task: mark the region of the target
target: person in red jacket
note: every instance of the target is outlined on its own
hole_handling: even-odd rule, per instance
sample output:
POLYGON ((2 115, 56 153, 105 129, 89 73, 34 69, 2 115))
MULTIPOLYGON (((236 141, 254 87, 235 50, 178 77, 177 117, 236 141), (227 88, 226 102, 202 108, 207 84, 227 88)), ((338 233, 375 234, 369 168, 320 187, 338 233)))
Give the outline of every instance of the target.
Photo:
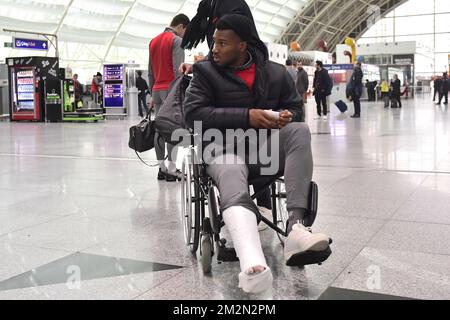
MULTIPOLYGON (((177 76, 181 74, 178 70, 179 66, 184 62, 184 51, 181 45, 186 28, 190 21, 186 15, 182 14, 178 14, 173 19, 169 27, 151 41, 149 45, 149 91, 152 96, 156 116, 164 101, 167 97, 169 87, 171 83, 177 76)), ((171 145, 167 144, 168 158, 168 166, 165 165, 165 143, 157 133, 155 136, 155 151, 160 166, 158 176, 158 180, 174 181, 181 180, 181 172, 176 169, 176 149, 171 145)))
POLYGON ((95 104, 99 104, 100 103, 99 100, 101 93, 102 86, 101 88, 102 80, 102 76, 100 72, 97 72, 97 74, 93 76, 93 80, 92 78, 90 93, 91 91, 92 98, 95 104))

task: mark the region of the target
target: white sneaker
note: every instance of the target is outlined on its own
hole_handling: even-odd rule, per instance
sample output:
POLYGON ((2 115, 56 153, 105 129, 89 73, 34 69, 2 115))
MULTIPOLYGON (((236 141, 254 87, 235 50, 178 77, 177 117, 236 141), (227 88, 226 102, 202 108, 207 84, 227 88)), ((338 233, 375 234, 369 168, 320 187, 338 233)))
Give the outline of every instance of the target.
POLYGON ((327 121, 327 116, 324 116, 323 119, 325 121, 327 121))
MULTIPOLYGON (((258 209, 261 215, 270 221, 272 221, 273 220, 272 211, 264 207, 258 206, 258 209)), ((268 227, 264 222, 260 222, 258 226, 258 231, 262 231, 267 229, 268 227)))
POLYGON ((293 226, 291 233, 288 236, 285 242, 284 251, 285 260, 288 261, 295 255, 301 254, 309 251, 318 252, 325 251, 329 246, 329 237, 322 233, 313 234, 310 228, 307 228, 301 224, 298 223, 293 226))
POLYGON ((321 118, 321 116, 318 116, 314 117, 314 120, 320 120, 321 118))

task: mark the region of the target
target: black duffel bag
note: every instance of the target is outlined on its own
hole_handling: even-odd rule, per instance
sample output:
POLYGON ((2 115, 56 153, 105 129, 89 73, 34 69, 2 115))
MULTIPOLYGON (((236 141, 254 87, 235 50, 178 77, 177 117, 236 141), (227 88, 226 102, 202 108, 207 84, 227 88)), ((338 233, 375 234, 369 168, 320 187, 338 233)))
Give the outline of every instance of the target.
POLYGON ((155 128, 155 122, 150 120, 149 115, 138 124, 129 128, 129 141, 128 146, 137 152, 144 152, 150 150, 154 148, 155 128))

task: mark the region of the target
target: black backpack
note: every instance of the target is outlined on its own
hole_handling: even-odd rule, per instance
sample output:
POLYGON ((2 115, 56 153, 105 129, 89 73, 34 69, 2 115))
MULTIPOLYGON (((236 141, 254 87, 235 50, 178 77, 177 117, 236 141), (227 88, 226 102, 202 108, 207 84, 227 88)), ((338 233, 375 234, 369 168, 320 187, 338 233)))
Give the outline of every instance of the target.
POLYGON ((184 113, 183 104, 186 90, 190 83, 190 76, 183 75, 176 78, 170 85, 167 97, 164 102, 155 118, 155 127, 157 131, 167 143, 178 144, 180 141, 172 141, 172 133, 178 129, 185 129, 184 113))

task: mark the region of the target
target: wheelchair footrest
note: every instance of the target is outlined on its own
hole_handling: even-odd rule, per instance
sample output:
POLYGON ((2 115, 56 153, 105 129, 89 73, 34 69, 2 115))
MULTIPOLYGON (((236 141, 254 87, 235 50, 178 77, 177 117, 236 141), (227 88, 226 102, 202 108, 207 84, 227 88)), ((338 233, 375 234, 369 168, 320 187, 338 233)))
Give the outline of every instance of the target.
POLYGON ((239 261, 239 259, 236 254, 236 252, 234 248, 227 248, 224 246, 219 246, 218 251, 217 259, 221 262, 232 262, 239 261))
POLYGON ((328 259, 332 252, 330 247, 329 247, 323 251, 308 251, 301 253, 293 255, 286 263, 287 266, 294 267, 302 267, 306 265, 317 264, 321 265, 320 264, 328 259))

